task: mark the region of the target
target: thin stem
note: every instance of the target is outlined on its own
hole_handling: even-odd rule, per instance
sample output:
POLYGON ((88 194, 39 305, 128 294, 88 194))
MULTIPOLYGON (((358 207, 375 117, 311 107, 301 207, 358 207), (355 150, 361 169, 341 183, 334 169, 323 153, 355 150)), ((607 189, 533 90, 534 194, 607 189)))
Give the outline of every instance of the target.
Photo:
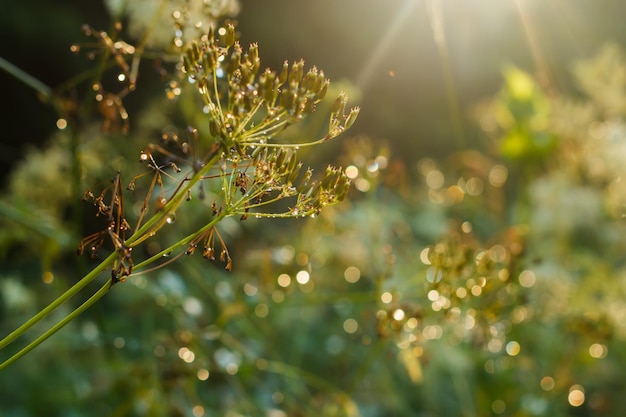
POLYGON ((262 99, 257 102, 257 103, 246 115, 237 128, 233 134, 234 137, 236 137, 243 133, 246 127, 251 121, 264 102, 266 100, 262 99))
POLYGON ((110 255, 78 282, 47 306, 26 322, 1 340, 0 341, 0 349, 2 349, 19 337, 26 331, 40 321, 46 317, 55 309, 77 293, 89 283, 95 279, 99 274, 110 266, 114 262, 118 255, 115 251, 110 255))
POLYGON ((0 69, 2 69, 16 78, 39 93, 46 99, 50 99, 53 93, 51 88, 36 78, 29 74, 24 71, 13 64, 1 57, 0 58, 0 69))
POLYGON ((56 324, 7 360, 0 364, 0 371, 19 359, 46 340, 87 309, 106 294, 111 287, 112 280, 110 278, 103 286, 86 301, 56 324))
POLYGON ((133 266, 133 270, 138 271, 142 268, 150 264, 172 252, 178 248, 188 243, 208 230, 216 225, 221 220, 228 215, 227 212, 223 212, 220 214, 210 222, 197 231, 181 239, 177 242, 171 245, 167 248, 161 251, 149 258, 133 266))
POLYGON ((135 231, 131 237, 126 240, 126 245, 133 246, 147 238, 143 235, 149 236, 148 232, 152 229, 158 229, 154 226, 159 224, 178 207, 186 194, 199 180, 203 179, 205 174, 210 170, 221 157, 218 153, 191 178, 184 187, 182 187, 176 195, 166 203, 162 210, 160 211, 147 221, 140 229, 135 231))

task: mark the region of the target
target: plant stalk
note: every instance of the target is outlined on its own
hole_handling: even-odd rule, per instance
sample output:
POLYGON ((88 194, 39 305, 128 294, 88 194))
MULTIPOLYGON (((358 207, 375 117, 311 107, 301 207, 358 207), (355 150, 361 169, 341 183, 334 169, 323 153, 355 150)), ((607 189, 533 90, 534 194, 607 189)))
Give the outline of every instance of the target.
POLYGON ((111 287, 112 280, 108 279, 106 283, 95 293, 87 300, 55 325, 8 359, 0 364, 0 371, 1 371, 16 361, 36 347, 62 328, 92 305, 107 293, 111 287))

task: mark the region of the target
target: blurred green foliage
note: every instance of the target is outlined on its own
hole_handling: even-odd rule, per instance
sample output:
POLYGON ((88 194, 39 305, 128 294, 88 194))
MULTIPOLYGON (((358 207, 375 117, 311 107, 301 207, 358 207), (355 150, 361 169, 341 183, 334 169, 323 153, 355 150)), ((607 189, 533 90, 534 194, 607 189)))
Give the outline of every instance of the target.
MULTIPOLYGON (((133 276, 49 341, 0 374, 0 413, 4 416, 390 416, 622 416, 626 411, 621 397, 626 381, 621 370, 625 363, 626 272, 622 254, 626 249, 624 185, 626 86, 623 81, 626 62, 619 46, 610 43, 571 67, 576 94, 556 94, 541 87, 532 75, 512 65, 505 68, 499 91, 476 111, 482 146, 451 151, 444 155, 409 155, 395 141, 360 134, 307 154, 322 167, 330 160, 345 167, 354 184, 349 200, 307 221, 225 221, 222 232, 235 262, 232 273, 192 256, 146 275, 133 276)), ((93 228, 79 201, 83 190, 121 170, 132 170, 142 146, 171 126, 199 125, 203 116, 184 93, 176 102, 160 96, 162 88, 146 94, 149 103, 132 115, 131 135, 105 134, 92 115, 77 132, 59 131, 51 136, 46 146, 31 149, 12 171, 0 201, 0 279, 2 335, 8 333, 89 270, 90 262, 72 253, 84 232, 93 228)), ((390 114, 396 126, 416 122, 390 114)), ((177 219, 177 224, 194 225, 193 215, 177 219)), ((313 130, 323 122, 313 119, 302 129, 313 130)), ((440 108, 426 117, 445 119, 440 108)), ((392 111, 372 109, 385 117, 392 111)))

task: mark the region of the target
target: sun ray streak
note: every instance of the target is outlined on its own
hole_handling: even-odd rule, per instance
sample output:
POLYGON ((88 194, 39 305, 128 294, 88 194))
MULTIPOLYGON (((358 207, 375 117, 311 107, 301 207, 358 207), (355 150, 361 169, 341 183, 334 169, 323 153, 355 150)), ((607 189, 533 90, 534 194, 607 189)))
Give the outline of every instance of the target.
POLYGON ((372 51, 368 60, 363 67, 357 79, 357 84, 361 90, 365 90, 365 87, 370 83, 375 71, 380 63, 384 58, 385 53, 390 50, 390 48, 399 30, 411 14, 417 3, 416 0, 405 0, 404 3, 397 13, 390 25, 388 30, 376 45, 372 51))
POLYGON ((522 23, 531 54, 537 70, 537 78, 542 87, 550 94, 554 93, 549 69, 543 53, 537 39, 536 32, 527 10, 524 4, 524 0, 516 0, 515 4, 522 23))
POLYGON ((460 105, 450 63, 450 59, 445 32, 444 21, 441 0, 427 0, 426 6, 433 33, 433 39, 436 46, 440 62, 447 102, 449 109, 450 117, 457 148, 462 149, 465 144, 465 137, 463 127, 460 105))

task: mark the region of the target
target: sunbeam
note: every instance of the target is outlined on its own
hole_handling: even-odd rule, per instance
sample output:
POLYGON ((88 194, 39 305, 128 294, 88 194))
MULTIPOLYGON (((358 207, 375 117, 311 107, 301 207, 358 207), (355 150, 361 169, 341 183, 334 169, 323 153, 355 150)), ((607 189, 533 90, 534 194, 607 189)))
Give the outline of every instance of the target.
POLYGON ((417 4, 417 0, 405 0, 402 6, 398 11, 385 34, 376 45, 370 55, 368 60, 363 67, 357 78, 357 84, 363 91, 371 81, 377 67, 383 59, 386 52, 388 52, 393 42, 396 38, 398 32, 411 14, 417 4))

